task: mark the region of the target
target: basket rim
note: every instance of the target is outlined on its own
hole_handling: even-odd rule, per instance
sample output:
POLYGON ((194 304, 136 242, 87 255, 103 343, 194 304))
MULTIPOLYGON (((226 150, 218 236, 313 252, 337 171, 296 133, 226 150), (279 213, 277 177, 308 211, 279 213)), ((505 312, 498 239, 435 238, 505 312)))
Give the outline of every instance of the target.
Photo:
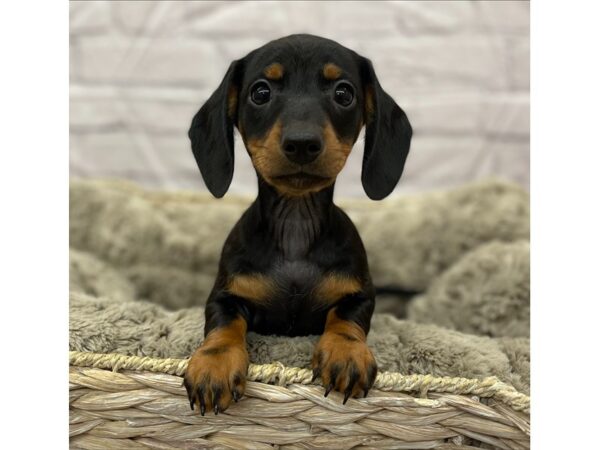
MULTIPOLYGON (((422 398, 429 392, 463 395, 475 395, 486 398, 492 398, 505 404, 514 410, 529 413, 530 407, 530 397, 518 391, 511 385, 494 376, 479 379, 456 377, 439 377, 429 374, 413 374, 407 375, 396 372, 379 372, 373 387, 382 391, 403 392, 418 392, 422 398)), ((181 376, 185 373, 189 359, 169 358, 160 358, 145 356, 135 356, 116 353, 102 353, 69 351, 69 366, 106 369, 116 372, 120 370, 143 371, 181 376)), ((291 384, 318 385, 313 379, 313 371, 303 368, 286 366, 278 361, 268 364, 249 364, 247 380, 283 386, 291 384)))

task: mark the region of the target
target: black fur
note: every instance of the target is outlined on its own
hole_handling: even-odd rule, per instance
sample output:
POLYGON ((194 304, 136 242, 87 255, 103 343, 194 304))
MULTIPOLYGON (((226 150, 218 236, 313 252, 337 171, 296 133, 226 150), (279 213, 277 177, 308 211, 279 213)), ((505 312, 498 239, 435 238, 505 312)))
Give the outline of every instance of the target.
MULTIPOLYGON (((313 127, 328 118, 339 137, 355 140, 363 122, 366 126, 362 181, 365 191, 372 199, 381 199, 391 192, 400 178, 409 149, 412 131, 405 113, 381 87, 370 61, 330 40, 307 35, 294 35, 270 43, 231 64, 221 84, 194 117, 189 132, 194 156, 209 190, 217 197, 223 196, 231 183, 234 162, 233 126, 243 127, 246 139, 264 135, 278 119, 296 129, 300 126, 313 127), (318 76, 318 71, 325 63, 334 63, 344 70, 343 78, 356 86, 356 107, 346 110, 339 108, 323 93, 338 83, 318 76), (257 106, 248 100, 253 83, 264 78, 263 69, 274 61, 282 64, 285 71, 283 79, 270 82, 274 99, 266 105, 257 106), (369 89, 373 96, 372 116, 366 113, 366 97, 369 89), (230 92, 237 93, 235 111, 229 111, 230 92)), ((322 332, 329 305, 320 305, 311 293, 322 276, 328 273, 345 274, 361 279, 364 291, 339 301, 338 315, 358 323, 367 333, 374 304, 374 294, 363 244, 352 222, 333 202, 333 186, 299 198, 287 198, 264 180, 259 173, 259 196, 234 227, 224 246, 217 280, 207 303, 205 332, 227 323, 240 314, 247 320, 250 331, 294 335, 322 332), (226 293, 227 280, 235 274, 266 274, 277 287, 276 295, 270 301, 267 309, 226 293)))
POLYGON ((213 195, 219 198, 223 196, 231 183, 234 162, 233 141, 233 125, 243 123, 247 138, 262 136, 278 118, 289 123, 307 122, 311 125, 315 122, 322 122, 327 115, 339 136, 356 140, 362 119, 367 120, 364 113, 366 89, 373 89, 375 112, 366 127, 362 177, 362 184, 368 196, 377 201, 390 194, 401 176, 410 146, 412 128, 404 112, 381 87, 370 61, 333 41, 308 35, 293 35, 273 42, 252 52, 242 59, 232 63, 219 87, 196 114, 189 130, 193 153, 206 185, 213 195), (331 88, 337 83, 325 80, 306 79, 306 67, 317 68, 328 62, 334 62, 345 69, 345 78, 361 89, 356 92, 358 107, 350 111, 342 111, 323 99, 322 93, 325 88, 331 88), (265 106, 257 107, 246 101, 253 82, 264 77, 261 73, 265 66, 274 61, 281 61, 287 68, 295 66, 299 69, 281 82, 270 82, 274 90, 279 94, 277 100, 265 106), (228 93, 233 86, 238 94, 238 107, 233 117, 228 116, 228 93))
POLYGON ((323 275, 333 272, 359 278, 362 282, 363 292, 340 303, 340 311, 346 317, 357 322, 367 333, 374 304, 374 289, 370 278, 365 250, 357 231, 347 215, 332 202, 333 188, 328 188, 305 199, 287 199, 278 195, 276 190, 263 181, 260 185, 258 198, 243 215, 230 234, 224 246, 217 280, 207 303, 205 333, 234 319, 239 312, 248 321, 248 329, 264 334, 276 334, 293 336, 322 333, 327 313, 332 305, 320 305, 312 292, 323 275), (234 274, 265 274, 277 286, 275 295, 269 299, 267 307, 257 306, 250 302, 224 293, 228 278, 234 274), (304 218, 295 203, 311 203, 312 215, 307 212, 304 218), (273 213, 278 210, 292 209, 288 215, 273 213), (212 314, 218 308, 219 314, 212 314), (239 311, 233 305, 239 305, 239 311))
MULTIPOLYGON (((247 329, 260 333, 292 336, 323 333, 328 313, 333 307, 338 319, 358 324, 367 335, 376 299, 364 247, 356 229, 346 214, 333 203, 334 181, 340 168, 336 166, 333 177, 321 154, 313 161, 301 163, 283 155, 281 147, 259 156, 278 157, 279 164, 272 167, 286 177, 291 169, 299 170, 291 175, 302 177, 309 189, 299 195, 291 195, 257 168, 259 195, 234 227, 224 245, 215 284, 206 305, 205 334, 229 324, 239 316, 247 322, 247 329), (258 274, 271 282, 270 297, 259 302, 237 296, 228 291, 228 284, 234 276, 258 274), (360 291, 325 301, 317 295, 319 284, 331 274, 359 281, 360 291), (313 180, 320 178, 332 181, 322 187, 313 180)), ((374 200, 384 198, 393 190, 401 175, 409 151, 412 129, 404 112, 380 86, 370 61, 332 41, 308 35, 294 35, 267 44, 232 64, 219 87, 196 114, 189 131, 193 153, 208 189, 216 197, 223 196, 231 183, 234 162, 233 143, 234 125, 239 129, 246 145, 254 139, 261 139, 279 126, 282 143, 291 133, 311 132, 319 143, 331 127, 338 141, 350 145, 356 141, 362 126, 366 124, 362 182, 367 195, 374 200), (353 102, 346 106, 332 100, 341 79, 355 89, 353 102), (251 100, 251 89, 258 82, 263 82, 271 88, 271 99, 262 105, 251 100), (284 70, 283 77, 265 80, 265 68, 274 62, 280 63, 284 70), (326 77, 323 68, 329 62, 341 68, 340 80, 326 77), (371 98, 372 109, 367 107, 367 97, 371 98)), ((372 384, 377 371, 373 363, 366 376, 365 396, 372 384)), ((358 381, 358 367, 353 365, 349 378, 358 381)), ((337 333, 351 343, 357 341, 355 337, 337 333)), ((352 391, 351 386, 344 391, 346 400, 352 391)), ((189 392, 193 392, 193 386, 185 385, 189 392)), ((335 387, 329 384, 326 394, 335 387)), ((315 370, 315 376, 320 375, 320 368, 315 370)))
POLYGON ((215 197, 220 198, 225 194, 229 187, 232 179, 234 166, 234 152, 233 129, 235 117, 228 116, 228 92, 233 87, 239 85, 243 62, 233 61, 220 85, 198 112, 193 119, 188 134, 191 141, 192 151, 206 185, 209 190, 215 197))
POLYGON ((405 113, 381 87, 376 77, 371 61, 361 57, 361 75, 365 86, 372 86, 374 93, 374 105, 375 109, 373 120, 366 126, 364 154, 362 169, 362 182, 364 190, 371 199, 378 200, 385 198, 391 193, 401 176, 409 151, 412 134, 412 128, 405 113))

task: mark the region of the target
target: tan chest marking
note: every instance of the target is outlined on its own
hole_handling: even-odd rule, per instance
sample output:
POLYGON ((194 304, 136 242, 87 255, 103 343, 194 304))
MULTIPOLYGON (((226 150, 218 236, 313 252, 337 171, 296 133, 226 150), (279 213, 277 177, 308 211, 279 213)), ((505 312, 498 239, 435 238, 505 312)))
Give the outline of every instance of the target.
POLYGON ((345 275, 332 273, 325 276, 316 287, 314 291, 315 298, 317 302, 327 304, 333 304, 345 296, 359 292, 362 288, 362 284, 356 278, 345 275))
POLYGON ((261 274, 241 274, 232 276, 229 281, 227 287, 227 291, 234 295, 238 296, 258 304, 267 304, 272 297, 275 291, 275 286, 272 280, 261 274))
MULTIPOLYGON (((273 299, 276 293, 276 286, 272 279, 262 274, 242 274, 232 276, 227 285, 227 291, 232 294, 248 300, 259 305, 266 305, 273 299)), ((327 275, 320 280, 313 290, 313 295, 316 302, 323 304, 333 304, 344 297, 361 291, 362 285, 358 279, 345 275, 332 273, 327 275)))

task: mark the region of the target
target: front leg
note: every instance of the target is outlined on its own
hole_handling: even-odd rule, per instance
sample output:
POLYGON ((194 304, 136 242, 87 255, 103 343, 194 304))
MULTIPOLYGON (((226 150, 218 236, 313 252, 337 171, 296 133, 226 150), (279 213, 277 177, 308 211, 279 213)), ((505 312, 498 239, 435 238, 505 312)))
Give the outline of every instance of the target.
POLYGON ((235 297, 225 295, 219 298, 211 299, 206 306, 205 340, 190 359, 184 378, 184 382, 192 410, 195 405, 199 405, 200 412, 203 416, 206 410, 214 410, 214 414, 227 409, 233 399, 236 403, 244 393, 249 362, 246 346, 247 314, 235 297))
POLYGON ((371 351, 366 343, 366 336, 369 330, 371 317, 374 307, 374 300, 357 295, 353 295, 345 298, 328 312, 324 331, 315 348, 312 363, 314 379, 321 376, 325 390, 326 397, 332 389, 344 393, 344 405, 350 396, 357 397, 361 395, 365 397, 375 381, 377 370, 376 362, 371 351))

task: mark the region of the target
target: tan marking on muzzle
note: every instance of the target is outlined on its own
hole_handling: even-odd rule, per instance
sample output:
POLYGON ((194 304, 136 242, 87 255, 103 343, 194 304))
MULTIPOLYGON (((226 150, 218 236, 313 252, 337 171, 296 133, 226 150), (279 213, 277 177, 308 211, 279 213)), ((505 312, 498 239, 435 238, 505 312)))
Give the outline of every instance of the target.
POLYGON ((335 178, 343 168, 353 146, 353 142, 342 140, 338 137, 331 123, 327 122, 323 130, 324 150, 319 159, 320 159, 319 163, 327 176, 335 178))
POLYGON ((273 176, 278 175, 274 172, 285 163, 284 157, 281 153, 280 149, 280 145, 282 130, 282 125, 279 119, 268 132, 261 138, 251 139, 247 141, 247 147, 254 165, 258 172, 268 181, 273 176))
POLYGON ((330 122, 327 122, 323 130, 324 150, 314 162, 307 164, 306 168, 307 172, 326 178, 321 182, 300 186, 295 186, 282 180, 277 179, 278 176, 290 173, 298 166, 287 159, 281 150, 280 145, 282 133, 282 124, 279 119, 263 137, 251 139, 245 141, 254 166, 265 181, 276 188, 281 194, 296 197, 319 191, 331 185, 343 167, 354 143, 340 140, 330 122))

